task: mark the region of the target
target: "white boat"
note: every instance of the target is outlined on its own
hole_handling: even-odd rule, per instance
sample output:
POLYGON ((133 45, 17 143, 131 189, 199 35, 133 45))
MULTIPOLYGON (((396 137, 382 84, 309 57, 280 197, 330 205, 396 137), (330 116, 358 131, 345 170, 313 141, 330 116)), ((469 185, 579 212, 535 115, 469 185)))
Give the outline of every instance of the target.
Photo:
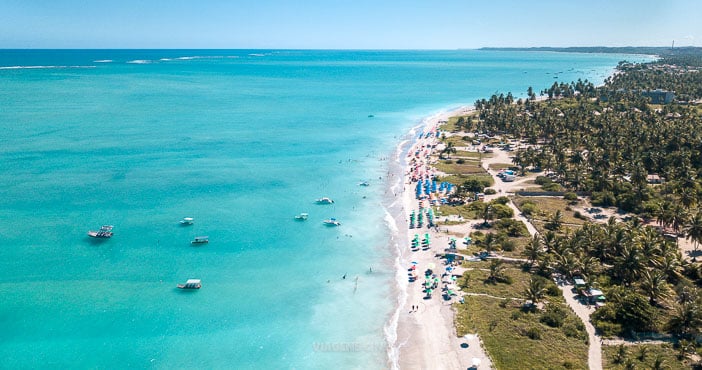
POLYGON ((327 197, 323 197, 316 200, 316 203, 319 204, 333 204, 334 202, 333 200, 327 197))
POLYGON ((177 288, 182 289, 200 289, 201 287, 201 280, 199 279, 188 279, 185 284, 179 284, 178 283, 177 288))
POLYGON ((334 218, 330 218, 323 221, 324 224, 328 226, 339 226, 342 224, 334 218))
POLYGON ((308 213, 299 213, 301 214, 294 216, 295 220, 302 221, 304 221, 308 219, 308 213))
POLYGON ((359 186, 363 186, 366 187, 370 185, 367 181, 363 181, 359 183, 359 186))
POLYGON ((191 242, 191 244, 204 244, 209 243, 208 236, 197 236, 191 242))
POLYGON ((185 225, 192 225, 194 223, 194 219, 191 217, 184 217, 180 222, 180 224, 185 225))
POLYGON ((88 236, 95 238, 110 238, 114 235, 112 231, 113 227, 112 225, 104 225, 97 231, 95 231, 91 230, 87 232, 88 236))

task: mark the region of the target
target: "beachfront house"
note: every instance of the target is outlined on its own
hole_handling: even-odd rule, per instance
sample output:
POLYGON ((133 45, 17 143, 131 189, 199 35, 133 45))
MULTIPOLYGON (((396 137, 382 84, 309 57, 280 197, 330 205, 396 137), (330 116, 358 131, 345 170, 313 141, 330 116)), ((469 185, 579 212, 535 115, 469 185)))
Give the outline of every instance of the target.
POLYGON ((647 176, 647 183, 650 184, 661 184, 662 182, 662 181, 661 177, 657 174, 650 174, 648 175, 647 176))

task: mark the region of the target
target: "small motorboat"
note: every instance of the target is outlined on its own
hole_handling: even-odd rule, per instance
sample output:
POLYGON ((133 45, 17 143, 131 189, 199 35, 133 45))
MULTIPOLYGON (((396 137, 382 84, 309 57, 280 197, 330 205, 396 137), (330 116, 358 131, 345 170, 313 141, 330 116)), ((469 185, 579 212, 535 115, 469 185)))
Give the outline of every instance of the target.
POLYGON ((308 213, 301 213, 298 215, 294 216, 294 219, 298 221, 304 221, 308 219, 308 213))
POLYGON ((367 181, 363 181, 359 183, 359 186, 363 186, 366 187, 370 185, 367 181))
POLYGON ((200 289, 201 287, 201 280, 199 279, 188 279, 185 284, 179 284, 178 283, 177 288, 182 289, 200 289))
POLYGON ((191 242, 191 244, 204 244, 209 243, 209 241, 208 236, 197 236, 191 242))
POLYGON ((88 236, 95 238, 110 238, 114 235, 112 231, 113 227, 112 225, 104 225, 97 231, 95 231, 91 230, 87 232, 88 236))
POLYGON ((333 204, 334 202, 333 200, 327 197, 323 197, 316 200, 317 205, 318 204, 333 204))
POLYGON ((328 226, 339 226, 342 224, 334 218, 330 218, 323 221, 324 224, 328 226))
POLYGON ((184 217, 180 222, 181 225, 188 226, 193 224, 194 223, 194 219, 191 217, 184 217))

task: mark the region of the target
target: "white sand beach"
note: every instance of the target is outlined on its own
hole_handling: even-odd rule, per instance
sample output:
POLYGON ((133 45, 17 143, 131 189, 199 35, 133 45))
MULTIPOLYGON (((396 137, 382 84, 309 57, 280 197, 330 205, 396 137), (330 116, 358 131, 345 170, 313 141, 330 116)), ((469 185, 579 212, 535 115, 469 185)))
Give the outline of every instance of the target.
MULTIPOLYGON (((405 170, 404 189, 402 195, 404 214, 407 222, 403 224, 407 231, 408 240, 412 240, 415 234, 419 234, 423 239, 424 234, 429 234, 430 246, 428 250, 411 251, 410 245, 402 246, 400 254, 401 267, 408 276, 403 282, 408 285, 407 298, 400 310, 397 333, 397 345, 399 349, 399 366, 403 369, 491 369, 490 361, 481 347, 478 335, 469 335, 465 338, 458 338, 455 328, 453 304, 459 304, 460 292, 450 300, 445 300, 439 287, 430 299, 425 299, 424 286, 424 271, 432 267, 435 274, 440 277, 445 271, 445 261, 435 255, 444 253, 444 249, 448 247, 449 237, 444 228, 440 230, 424 228, 408 229, 411 211, 420 209, 414 191, 416 183, 411 181, 410 171, 416 170, 428 176, 431 172, 428 161, 432 146, 439 142, 435 136, 416 140, 409 152, 415 161, 408 161, 408 166, 405 170), (413 283, 408 281, 411 267, 416 265, 415 270, 418 277, 413 283), (420 155, 414 155, 418 150, 420 155)), ((468 108, 463 107, 456 110, 443 113, 426 120, 423 132, 435 131, 440 122, 459 114, 468 112, 468 108)), ((442 280, 450 282, 450 276, 444 276, 442 280)))

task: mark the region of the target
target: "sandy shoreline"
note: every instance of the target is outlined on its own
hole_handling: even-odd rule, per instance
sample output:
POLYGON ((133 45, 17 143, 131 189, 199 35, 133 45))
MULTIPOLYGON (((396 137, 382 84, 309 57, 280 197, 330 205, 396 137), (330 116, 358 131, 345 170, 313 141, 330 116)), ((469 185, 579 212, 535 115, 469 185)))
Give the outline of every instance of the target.
POLYGON ((435 131, 442 121, 456 115, 468 113, 471 107, 461 107, 453 110, 443 112, 424 119, 420 126, 412 130, 413 137, 409 143, 405 142, 396 154, 397 165, 402 166, 402 184, 396 185, 392 189, 396 196, 401 194, 401 203, 394 202, 395 217, 403 217, 396 221, 399 235, 396 265, 399 296, 397 309, 388 328, 390 367, 404 369, 465 369, 474 366, 475 359, 480 359, 480 365, 472 368, 487 369, 491 367, 489 359, 480 346, 479 338, 458 338, 455 331, 453 303, 458 302, 458 296, 448 301, 444 300, 438 288, 431 299, 424 299, 423 285, 424 279, 423 272, 433 264, 435 273, 440 276, 445 270, 444 262, 435 256, 448 247, 449 238, 444 230, 438 232, 433 229, 423 228, 409 229, 410 212, 418 209, 418 202, 415 198, 415 183, 411 182, 410 171, 416 166, 426 173, 432 173, 427 159, 431 146, 439 142, 438 138, 434 137, 418 139, 419 133, 435 131), (429 250, 410 251, 410 242, 416 233, 423 237, 425 233, 429 234, 431 242, 429 250), (412 265, 416 263, 416 272, 419 277, 415 282, 409 282, 408 270, 412 265), (415 163, 411 163, 408 153, 412 153, 415 163), (414 153, 419 150, 423 154, 415 158, 414 153), (396 321, 396 330, 393 329, 396 321))

